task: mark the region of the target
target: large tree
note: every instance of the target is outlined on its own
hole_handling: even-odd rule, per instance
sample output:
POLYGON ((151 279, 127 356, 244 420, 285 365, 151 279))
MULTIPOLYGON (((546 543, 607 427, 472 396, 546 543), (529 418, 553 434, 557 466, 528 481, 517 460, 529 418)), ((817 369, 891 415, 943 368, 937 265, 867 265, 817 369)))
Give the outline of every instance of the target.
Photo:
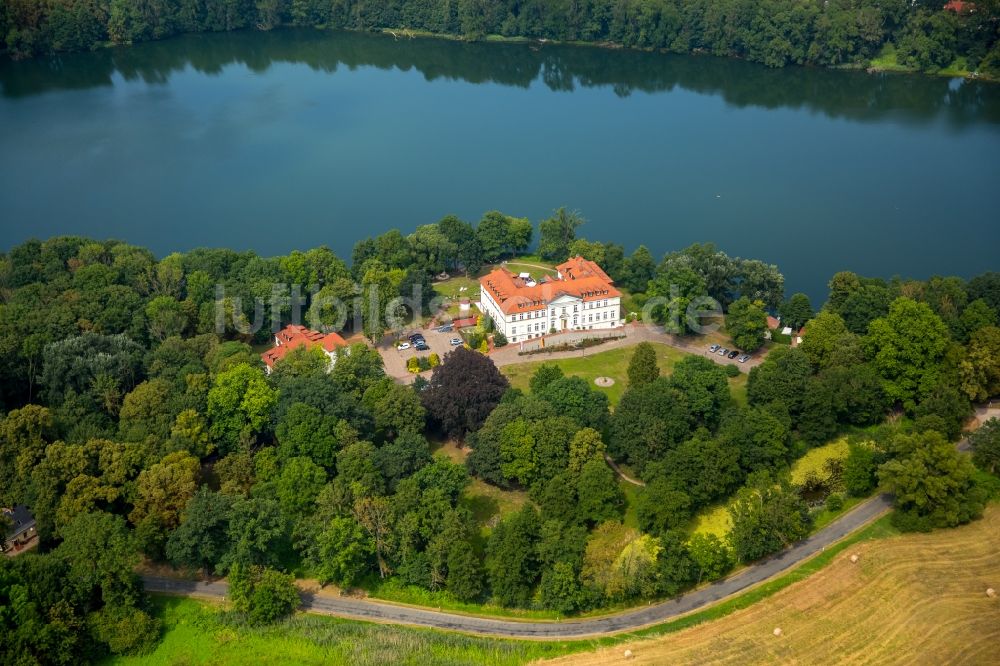
POLYGON ((960 383, 962 389, 971 400, 984 401, 995 395, 1000 395, 1000 328, 993 326, 986 326, 973 333, 966 352, 959 365, 960 383))
POLYGON ((949 345, 949 333, 947 327, 928 305, 905 298, 900 298, 893 302, 886 316, 872 321, 864 345, 882 379, 885 392, 890 399, 900 402, 907 410, 912 410, 917 402, 931 393, 941 380, 942 364, 949 345))
POLYGON ((232 499, 227 495, 213 492, 206 486, 202 486, 186 505, 179 527, 170 534, 166 547, 166 554, 169 560, 176 565, 200 568, 208 572, 215 568, 229 548, 229 522, 232 499))
POLYGON ((575 237, 575 230, 585 222, 578 212, 568 211, 564 208, 559 208, 551 217, 539 223, 539 240, 538 253, 543 259, 560 262, 565 260, 569 255, 569 248, 575 237))
POLYGON ((725 319, 727 331, 731 337, 735 345, 749 352, 755 351, 763 345, 767 328, 767 315, 760 302, 753 302, 742 296, 730 305, 725 319))
POLYGON ((900 514, 896 523, 907 529, 927 529, 935 527, 951 527, 979 517, 982 513, 986 498, 985 490, 978 486, 974 477, 974 468, 968 457, 962 454, 938 432, 931 430, 922 433, 897 435, 892 442, 891 451, 893 458, 879 467, 879 479, 893 495, 900 514))
POLYGON ((778 309, 783 324, 797 330, 803 326, 808 321, 813 318, 814 312, 809 299, 804 293, 795 293, 781 304, 778 309))
POLYGON ((765 476, 756 483, 741 490, 729 510, 733 526, 729 537, 737 559, 742 562, 749 563, 775 552, 807 536, 811 525, 811 520, 807 506, 792 486, 785 481, 775 482, 765 476))
POLYGON ((503 519, 494 529, 490 536, 487 548, 486 569, 494 599, 503 606, 524 606, 529 601, 533 587, 539 574, 537 548, 539 538, 540 524, 537 512, 531 504, 526 504, 521 510, 503 519))
POLYGON ((262 371, 245 364, 240 364, 218 375, 208 393, 207 411, 211 424, 211 433, 218 441, 223 452, 233 451, 240 443, 253 441, 256 435, 270 430, 274 410, 277 403, 277 394, 267 383, 262 371))
POLYGON ((1000 472, 1000 419, 995 417, 988 420, 976 431, 969 436, 969 440, 973 453, 973 461, 979 467, 993 474, 1000 472))
POLYGON ((445 356, 444 363, 434 369, 428 386, 422 393, 422 401, 430 416, 449 436, 464 438, 468 433, 479 429, 489 414, 498 403, 509 386, 508 382, 489 358, 477 352, 460 347, 445 356))
POLYGON ((641 469, 648 462, 662 458, 666 453, 689 435, 692 421, 690 409, 686 396, 671 385, 668 378, 662 377, 650 383, 626 390, 611 419, 609 450, 616 459, 625 460, 641 469))
POLYGON ((630 387, 638 386, 649 383, 661 375, 657 362, 656 350, 650 342, 641 342, 635 348, 629 362, 627 373, 630 387))

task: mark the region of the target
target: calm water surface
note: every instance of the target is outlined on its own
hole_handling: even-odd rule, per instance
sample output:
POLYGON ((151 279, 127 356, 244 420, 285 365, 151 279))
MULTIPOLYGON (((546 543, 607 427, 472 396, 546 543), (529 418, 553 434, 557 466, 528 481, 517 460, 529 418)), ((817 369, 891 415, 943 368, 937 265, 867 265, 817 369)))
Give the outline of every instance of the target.
POLYGON ((0 65, 0 250, 31 237, 71 234, 121 238, 162 253, 202 246, 226 246, 270 255, 326 244, 346 258, 356 239, 397 227, 407 231, 451 213, 473 221, 490 208, 538 220, 563 205, 579 209, 589 221, 581 231, 587 237, 649 247, 657 254, 708 240, 730 253, 779 263, 790 291, 803 290, 821 302, 829 275, 844 268, 875 275, 971 274, 1000 267, 1000 86, 932 78, 793 68, 775 70, 731 60, 566 47, 459 43, 311 31, 188 36, 124 49, 0 65))

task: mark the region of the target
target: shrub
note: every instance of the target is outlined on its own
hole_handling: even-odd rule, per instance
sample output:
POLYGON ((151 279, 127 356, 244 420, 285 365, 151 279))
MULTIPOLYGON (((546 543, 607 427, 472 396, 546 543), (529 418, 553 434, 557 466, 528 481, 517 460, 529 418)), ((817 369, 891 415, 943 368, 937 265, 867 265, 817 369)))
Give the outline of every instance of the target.
POLYGON ((418 373, 420 370, 420 363, 418 357, 411 357, 407 362, 406 366, 408 371, 412 373, 418 373))
POLYGON ((230 588, 230 597, 235 611, 245 614, 252 624, 267 624, 292 613, 300 605, 300 599, 291 574, 285 574, 269 567, 236 565, 232 569, 229 576, 230 588))
POLYGON ((738 367, 734 365, 725 365, 725 372, 727 377, 732 378, 738 377, 741 373, 738 367))
POLYGON ((441 363, 440 358, 438 354, 432 352, 427 358, 429 368, 437 367, 441 363))
POLYGON ((509 343, 505 335, 500 331, 496 331, 493 336, 494 346, 498 348, 505 346, 509 343))
POLYGON ((849 494, 856 497, 862 497, 867 495, 876 487, 876 474, 877 466, 874 449, 865 444, 857 444, 851 443, 843 468, 843 483, 849 494))
POLYGON ((844 506, 844 501, 842 495, 834 493, 828 496, 826 503, 826 509, 831 512, 834 513, 841 511, 844 506))

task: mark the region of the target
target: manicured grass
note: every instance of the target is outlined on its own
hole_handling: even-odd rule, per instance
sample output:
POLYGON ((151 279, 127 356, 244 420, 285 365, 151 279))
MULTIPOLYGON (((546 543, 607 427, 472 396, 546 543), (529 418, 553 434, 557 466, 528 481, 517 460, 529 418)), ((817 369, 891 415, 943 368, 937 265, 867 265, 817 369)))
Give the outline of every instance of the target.
POLYGON ((505 265, 509 270, 516 274, 526 272, 530 274, 533 278, 538 279, 543 275, 547 275, 553 277, 558 273, 554 268, 538 268, 544 264, 535 265, 534 262, 529 262, 523 263, 519 261, 510 261, 505 265))
POLYGON ((474 301, 478 299, 480 288, 478 280, 474 277, 455 276, 443 281, 433 283, 433 289, 436 294, 456 301, 461 298, 466 297, 474 301))
MULTIPOLYGON (((556 365, 562 369, 565 374, 582 377, 598 390, 602 391, 607 395, 612 406, 616 405, 627 386, 627 367, 635 348, 634 346, 619 348, 601 352, 599 346, 580 351, 581 356, 548 361, 539 355, 524 358, 539 359, 501 367, 501 372, 510 379, 511 386, 528 392, 530 378, 541 364, 548 363, 556 365), (606 388, 594 386, 592 381, 601 376, 607 376, 615 380, 615 384, 606 388)), ((685 356, 686 353, 664 344, 652 343, 657 353, 657 361, 662 375, 669 375, 676 362, 685 356)))

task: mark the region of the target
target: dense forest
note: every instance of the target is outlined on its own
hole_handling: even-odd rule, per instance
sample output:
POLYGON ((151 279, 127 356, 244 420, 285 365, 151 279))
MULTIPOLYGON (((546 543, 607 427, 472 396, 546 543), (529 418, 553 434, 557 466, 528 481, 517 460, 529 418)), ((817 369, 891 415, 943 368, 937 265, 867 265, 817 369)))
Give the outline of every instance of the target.
MULTIPOLYGON (((655 260, 643 246, 626 256, 622 247, 575 237, 581 220, 563 210, 538 226, 538 252, 556 261, 578 253, 600 262, 637 304, 669 293, 676 306, 709 294, 727 307, 730 332, 755 342, 767 311, 808 327, 802 346, 777 345, 748 377, 746 405, 736 404, 723 365, 689 354, 662 377, 652 347, 639 345, 632 354, 626 391, 612 411, 606 394, 548 364, 535 371, 527 391, 513 389, 486 354, 458 347, 427 377, 407 387, 386 376, 380 353, 358 342, 329 370, 322 352, 292 351, 267 375, 251 342, 267 342, 273 327, 289 322, 291 305, 266 314, 257 333, 239 323, 255 317, 253 298, 271 296, 274 284, 318 285, 303 307, 325 321, 321 293, 349 298, 362 291, 402 295, 443 270, 470 272, 533 246, 533 224, 491 211, 475 226, 452 216, 404 235, 395 230, 357 243, 349 265, 324 248, 271 258, 221 249, 202 249, 161 258, 125 243, 69 237, 23 243, 0 257, 0 505, 27 504, 38 520, 38 551, 0 558, 0 663, 80 663, 110 653, 144 652, 157 642, 159 628, 134 570, 141 560, 229 578, 232 622, 264 623, 287 614, 298 604, 291 571, 344 587, 406 586, 462 602, 557 610, 562 613, 671 595, 771 553, 808 534, 813 518, 802 488, 789 481, 788 466, 812 447, 845 433, 851 452, 836 475, 843 490, 828 494, 829 506, 870 494, 878 483, 897 494, 897 524, 910 530, 966 523, 980 515, 1000 463, 1000 427, 985 428, 975 440, 975 466, 952 446, 975 402, 1000 394, 1000 275, 889 281, 840 272, 831 279, 829 300, 817 314, 801 293, 787 298, 778 268, 697 245, 655 260), (524 493, 522 507, 483 519, 465 491, 473 481, 524 493), (727 501, 734 529, 728 539, 689 533, 685 527, 699 508, 727 501), (647 483, 635 500, 637 528, 625 525, 626 499, 603 455, 625 464, 647 483), (451 438, 472 448, 464 465, 432 453, 433 443, 451 438), (221 308, 229 324, 220 332, 215 315, 221 308)), ((367 315, 356 326, 375 340, 388 328, 379 315, 367 315)), ((652 313, 670 326, 665 306, 652 313)))
POLYGON ((95 48, 106 43, 124 44, 163 38, 178 33, 248 29, 266 30, 286 25, 366 30, 409 29, 480 39, 489 35, 614 44, 632 48, 665 50, 680 53, 702 52, 742 58, 776 67, 792 64, 865 65, 891 45, 899 65, 931 72, 954 66, 994 77, 1000 75, 1000 9, 996 0, 944 3, 940 0, 794 0, 536 0, 532 1, 440 0, 4 0, 0 5, 0 46, 16 57, 95 48))

